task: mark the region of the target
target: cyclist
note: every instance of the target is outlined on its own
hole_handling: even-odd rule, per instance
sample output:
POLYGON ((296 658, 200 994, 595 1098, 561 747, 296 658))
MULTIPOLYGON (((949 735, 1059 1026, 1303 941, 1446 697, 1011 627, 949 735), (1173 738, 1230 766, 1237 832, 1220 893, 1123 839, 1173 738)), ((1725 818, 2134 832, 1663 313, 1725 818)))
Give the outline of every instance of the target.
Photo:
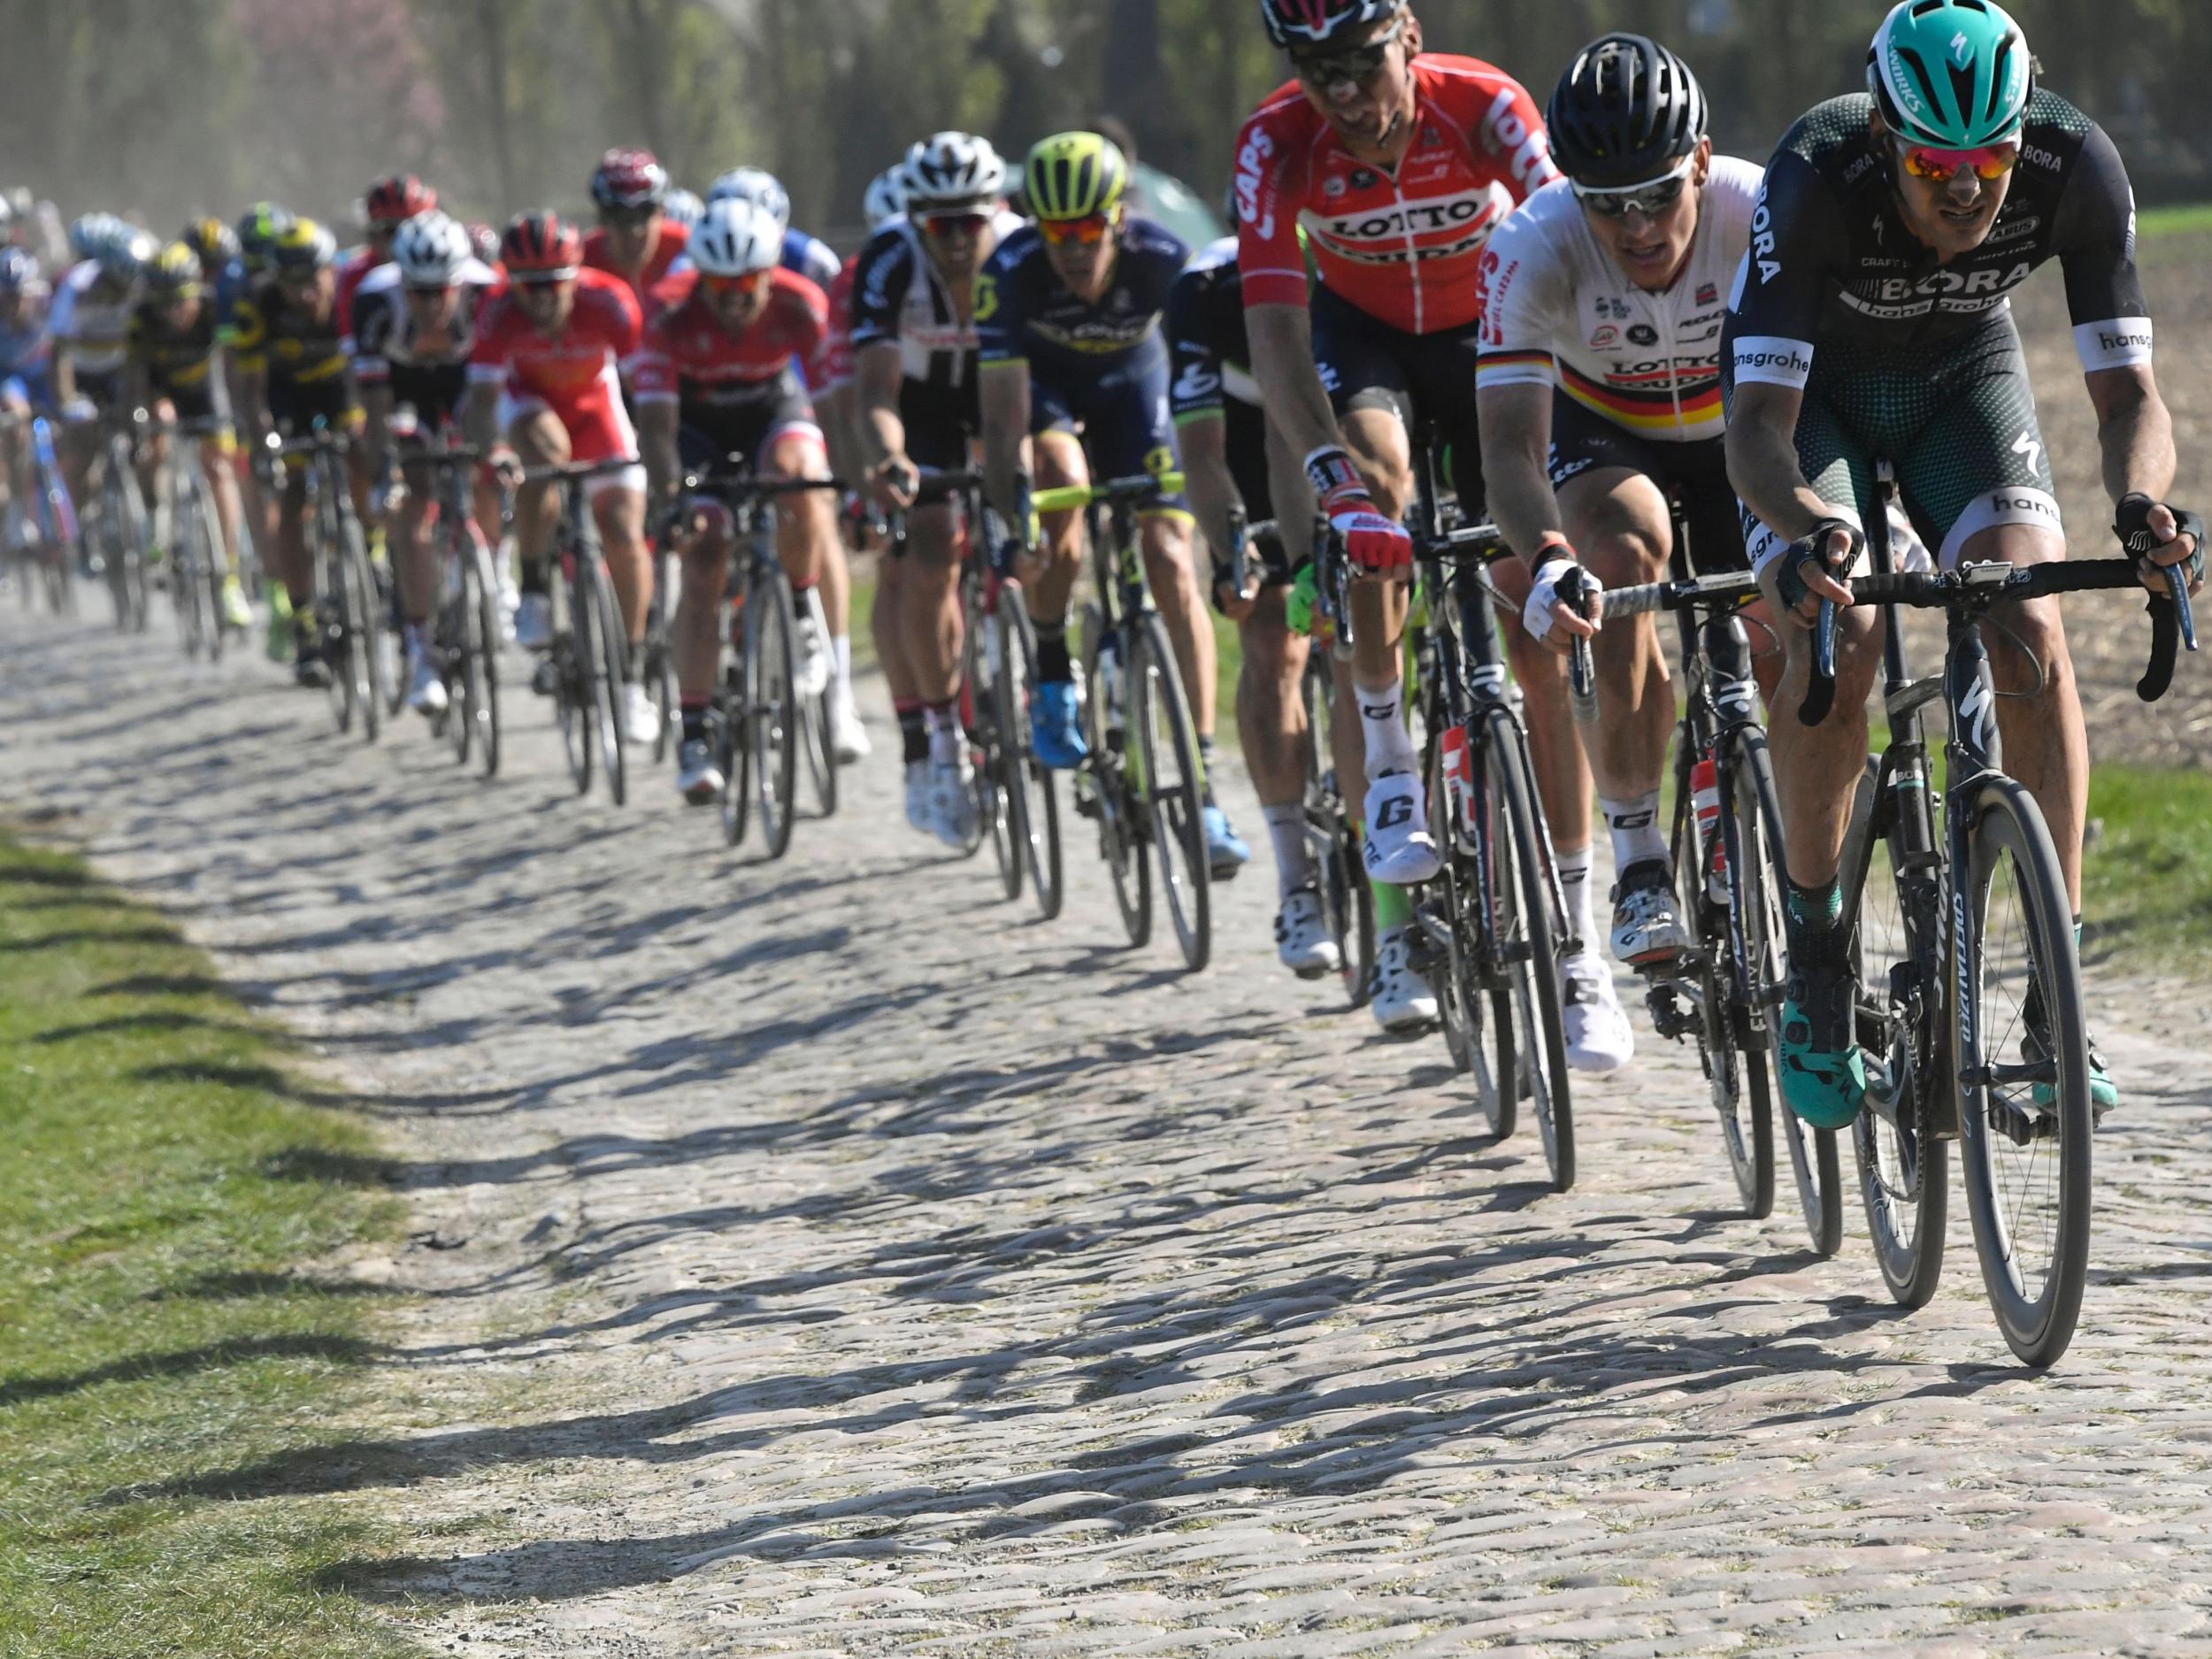
MULTIPOLYGON (((822 394, 818 401, 833 474, 843 479, 860 480, 867 469, 866 450, 861 434, 854 377, 851 333, 856 263, 844 263, 826 291, 829 311, 829 335, 824 352, 822 394)), ((896 710, 918 709, 906 662, 899 608, 902 562, 878 557, 877 587, 871 615, 872 637, 896 710)), ((864 196, 864 216, 873 235, 904 222, 902 164, 896 164, 872 180, 864 196)), ((882 538, 865 529, 861 496, 856 491, 849 501, 844 526, 856 549, 883 551, 882 538)), ((850 734, 856 741, 856 758, 871 748, 865 729, 856 722, 850 734)))
POLYGON ((956 579, 963 526, 950 501, 922 494, 921 471, 964 469, 978 427, 975 291, 979 272, 999 242, 1023 223, 1005 208, 1005 165, 986 139, 948 130, 914 144, 902 170, 906 220, 875 234, 856 258, 850 329, 861 441, 877 497, 886 508, 910 509, 908 553, 886 567, 902 628, 903 668, 914 701, 900 709, 908 822, 956 848, 965 845, 964 813, 974 810, 957 711, 961 619, 956 579))
POLYGON ((101 442, 97 417, 118 409, 120 398, 130 312, 142 265, 157 250, 150 235, 110 213, 81 217, 70 227, 70 242, 79 260, 57 284, 48 319, 53 394, 64 419, 59 456, 66 488, 73 500, 87 500, 87 477, 101 442))
MULTIPOLYGON (((0 500, 30 500, 36 487, 32 472, 32 449, 27 422, 33 414, 50 412, 53 406, 50 381, 50 342, 47 329, 47 288, 41 276, 37 260, 26 248, 0 245, 0 411, 11 419, 0 425, 0 500)), ((49 548, 48 556, 58 560, 66 557, 63 549, 49 548)))
MULTIPOLYGON (((1413 500, 1409 435, 1417 413, 1448 440, 1463 509, 1478 517, 1484 503, 1474 388, 1481 255, 1490 231, 1526 195, 1555 178, 1540 118, 1527 93, 1502 72, 1470 58, 1422 54, 1422 27, 1402 0, 1261 0, 1270 39, 1288 53, 1294 77, 1248 119, 1237 142, 1235 181, 1243 285, 1254 373, 1267 409, 1305 470, 1360 581, 1352 593, 1359 732, 1367 787, 1362 817, 1364 863, 1376 885, 1378 1018, 1434 1018, 1436 1002, 1410 963, 1409 906, 1394 888, 1430 879, 1439 869, 1416 755, 1405 725, 1401 664, 1411 542, 1399 519, 1413 500), (1305 225, 1317 280, 1309 300, 1307 258, 1296 233, 1305 225)), ((1509 628, 1514 669, 1531 705, 1566 701, 1558 663, 1509 628)))
MULTIPOLYGON (((854 762, 869 749, 867 736, 859 719, 850 682, 850 572, 842 540, 833 536, 820 562, 818 596, 829 639, 821 639, 811 607, 802 608, 799 618, 799 649, 810 670, 802 686, 803 695, 812 695, 819 675, 813 664, 826 662, 834 676, 833 749, 840 762, 854 762)), ((789 226, 790 198, 779 180, 760 168, 741 167, 720 175, 710 188, 709 204, 733 199, 747 202, 766 214, 777 227, 780 263, 784 270, 803 277, 827 295, 841 276, 841 262, 825 242, 789 226)), ((795 362, 795 374, 812 387, 820 366, 795 362)))
MULTIPOLYGON (((204 280, 211 286, 219 283, 234 260, 239 258, 242 250, 236 233, 217 217, 203 216, 190 220, 180 234, 179 240, 193 252, 201 264, 204 280)), ((221 295, 211 293, 220 314, 221 295)))
MULTIPOLYGON (((144 268, 144 297, 132 311, 127 330, 125 402, 130 407, 149 407, 159 423, 220 421, 221 425, 198 439, 199 463, 213 495, 225 562, 221 599, 226 624, 242 632, 252 626, 252 612, 237 579, 240 510, 234 461, 238 452, 224 375, 218 367, 222 350, 217 318, 198 257, 180 241, 161 250, 144 268)), ((150 442, 144 475, 150 485, 155 467, 166 457, 169 434, 157 430, 150 442)))
MULTIPOLYGON (((1557 602, 1557 582, 1571 570, 1586 569, 1594 590, 1663 579, 1671 550, 1671 496, 1681 502, 1699 571, 1743 569, 1740 532, 1722 442, 1718 355, 1727 288, 1746 248, 1761 173, 1754 165, 1712 154, 1703 90, 1678 55, 1641 35, 1616 34, 1586 47, 1560 79, 1546 113, 1553 158, 1568 177, 1533 194, 1494 234, 1481 263, 1486 292, 1477 372, 1484 467, 1493 516, 1532 572, 1523 623, 1532 639, 1563 652, 1596 625, 1557 602)), ((1646 616, 1595 633, 1601 721, 1592 729, 1589 757, 1618 873, 1610 940, 1615 956, 1638 965, 1671 959, 1692 942, 1677 902, 1659 792, 1676 706, 1655 626, 1646 616)), ((1632 1055, 1633 1037, 1595 945, 1587 787, 1548 794, 1544 803, 1578 950, 1562 965, 1571 1058, 1583 1070, 1612 1071, 1632 1055)), ((1579 742, 1571 722, 1532 733, 1532 748, 1557 753, 1579 742)), ((1770 684, 1779 657, 1764 654, 1770 684)))
POLYGON ((1319 894, 1320 873, 1307 840, 1304 813, 1304 750, 1309 736, 1301 690, 1310 641, 1286 617, 1292 573, 1310 554, 1311 498, 1300 467, 1264 415, 1250 373, 1236 239, 1224 236, 1194 256, 1170 289, 1164 321, 1171 354, 1171 405, 1189 496, 1212 550, 1211 597, 1240 629, 1244 664, 1234 697, 1240 740, 1276 857, 1279 895, 1274 934, 1281 963, 1302 978, 1317 978, 1340 966, 1340 952, 1326 929, 1319 894), (1231 514, 1241 511, 1248 522, 1275 519, 1279 534, 1250 544, 1259 564, 1256 583, 1233 565, 1231 514))
MULTIPOLYGON (((1864 701, 1881 657, 1872 613, 1849 609, 1849 576, 1872 494, 1870 460, 1893 461, 1907 511, 1945 567, 1991 559, 2027 565, 2063 558, 2066 547, 2008 293, 2047 259, 2059 259, 2119 531, 2155 565, 2189 563, 2192 585, 2202 578, 2201 524, 2163 500, 2177 469, 2170 419, 2152 378, 2152 328, 2135 266, 2132 196, 2120 157, 2105 132, 2036 80, 2019 27, 1990 0, 1905 0, 1888 13, 1871 43, 1865 92, 1817 104, 1785 136, 1767 171, 1752 245, 1732 303, 1724 363, 1732 377, 1727 449, 1753 561, 1770 603, 1801 618, 1827 597, 1839 609, 1836 708, 1818 729, 1778 718, 1769 734, 1787 841, 1790 973, 1779 1055, 1786 1102, 1808 1123, 1839 1128, 1856 1116, 1868 1080, 1853 1032, 1854 979, 1836 872, 1849 807, 1868 752, 1864 701)), ((2033 793, 2047 821, 2077 913, 2088 760, 2078 695, 2056 600, 2001 607, 1987 632, 2006 768, 2033 793)), ((1809 634, 1788 626, 1781 704, 1793 708, 1808 682, 1809 634)), ((2101 1112, 2117 1100, 2106 1064, 2092 1049, 2093 1095, 2101 1112)))
MULTIPOLYGON (((636 455, 636 436, 623 400, 618 365, 635 352, 641 337, 640 308, 626 280, 581 264, 583 239, 575 227, 549 211, 519 215, 508 227, 501 247, 509 284, 484 310, 471 357, 465 424, 470 443, 488 449, 501 431, 526 465, 609 461, 636 455)), ((621 705, 626 734, 633 743, 649 744, 659 735, 659 717, 642 684, 642 641, 651 600, 653 571, 643 533, 645 469, 634 465, 593 477, 587 489, 632 646, 621 705)), ((515 521, 523 588, 515 639, 526 649, 542 649, 551 641, 548 561, 563 503, 550 482, 525 485, 516 497, 515 521)))
MULTIPOLYGON (((293 224, 295 216, 280 205, 265 200, 251 205, 234 225, 237 251, 213 278, 213 300, 226 350, 225 365, 234 412, 244 408, 245 390, 234 345, 233 319, 239 303, 269 277, 271 255, 276 238, 293 224)), ((257 549, 273 546, 277 533, 277 502, 263 488, 260 472, 250 466, 244 472, 245 501, 257 549)), ((270 606, 268 651, 273 660, 282 660, 286 643, 288 595, 273 569, 265 566, 263 590, 270 606)))
POLYGON ((686 250, 689 231, 662 212, 668 188, 667 173, 649 150, 617 149, 607 151, 592 176, 590 190, 598 212, 599 225, 583 237, 582 265, 618 277, 628 287, 642 317, 650 315, 654 303, 652 294, 686 250))
POLYGON ((412 174, 396 174, 379 180, 371 186, 364 199, 364 243, 343 258, 337 277, 337 303, 342 335, 351 341, 354 299, 367 275, 390 262, 394 240, 400 226, 418 215, 437 208, 437 193, 412 174))
MULTIPOLYGON (((335 240, 318 220, 298 219, 277 235, 270 249, 271 279, 254 285, 235 303, 228 322, 227 341, 238 371, 240 424, 257 450, 266 434, 303 434, 319 419, 334 432, 357 433, 363 417, 351 386, 337 312, 335 240)), ((288 594, 294 625, 295 677, 303 687, 326 687, 329 674, 310 621, 312 576, 304 540, 306 467, 296 463, 288 466, 279 503, 272 565, 288 594)), ((366 523, 365 493, 357 464, 351 465, 357 511, 366 523)))
MULTIPOLYGON (((826 445, 795 360, 818 385, 827 329, 827 302, 818 287, 780 265, 782 229, 768 213, 743 198, 725 196, 710 204, 691 242, 692 270, 672 280, 635 361, 634 374, 652 498, 657 508, 675 505, 685 471, 714 467, 740 453, 761 478, 828 478, 826 445)), ((717 674, 718 639, 733 541, 730 517, 710 496, 695 500, 677 538, 684 557, 684 587, 674 630, 683 727, 677 788, 695 805, 712 804, 726 785, 707 738, 706 715, 717 674)), ((776 503, 779 552, 793 586, 801 595, 818 583, 829 544, 836 538, 834 499, 825 490, 784 497, 776 503)), ((816 641, 816 664, 794 663, 795 687, 801 696, 818 695, 828 677, 816 641)))
POLYGON ((688 234, 703 215, 704 204, 701 198, 690 190, 671 186, 662 202, 663 217, 667 222, 680 228, 688 234))
MULTIPOLYGON (((983 442, 993 496, 1015 524, 1014 472, 1026 460, 1043 488, 1088 482, 1094 465, 1106 479, 1171 471, 1178 465, 1168 398, 1169 359, 1159 326, 1171 288, 1189 257, 1187 246, 1156 223, 1124 213, 1128 166, 1118 148, 1095 133, 1049 136, 1031 150, 1024 173, 1025 196, 1037 222, 1003 241, 979 278, 976 313, 980 334, 983 442)), ((1214 879, 1232 878, 1250 856, 1212 795, 1216 656, 1207 606, 1193 562, 1190 515, 1177 495, 1141 516, 1143 556, 1189 699, 1206 780, 1203 815, 1209 862, 1214 879)), ((1043 562, 1025 590, 1038 635, 1039 678, 1032 700, 1033 743, 1043 764, 1069 769, 1086 757, 1064 628, 1069 596, 1081 568, 1082 514, 1066 511, 1043 519, 1043 562)))
MULTIPOLYGON (((396 458, 422 453, 461 419, 478 316, 497 278, 478 259, 465 227, 433 209, 403 222, 391 241, 391 261, 365 276, 354 298, 352 368, 365 411, 368 470, 380 481, 392 477, 396 458)), ((444 680, 427 647, 440 578, 428 524, 440 495, 426 473, 409 481, 389 518, 409 676, 408 705, 430 717, 443 712, 449 703, 444 680)), ((497 493, 480 479, 476 504, 478 523, 497 534, 497 493)))

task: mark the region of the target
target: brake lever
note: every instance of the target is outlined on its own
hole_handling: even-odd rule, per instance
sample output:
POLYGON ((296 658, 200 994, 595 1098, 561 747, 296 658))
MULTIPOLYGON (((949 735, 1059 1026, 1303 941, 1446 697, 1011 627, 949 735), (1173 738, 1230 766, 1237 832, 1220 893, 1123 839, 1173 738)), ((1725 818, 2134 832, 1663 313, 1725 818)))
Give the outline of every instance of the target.
MULTIPOLYGON (((1599 714, 1593 649, 1589 639, 1578 636, 1572 640, 1570 649, 1569 673, 1571 703, 1576 722, 1586 726, 1595 726, 1599 714)), ((1582 612, 1588 588, 1580 566, 1568 572, 1556 589, 1559 598, 1576 612, 1582 612)))
POLYGON ((1814 629, 1815 658, 1811 680, 1799 711, 1801 725, 1816 726, 1823 723, 1832 709, 1836 690, 1836 653, 1837 609, 1833 601, 1822 599, 1814 629))

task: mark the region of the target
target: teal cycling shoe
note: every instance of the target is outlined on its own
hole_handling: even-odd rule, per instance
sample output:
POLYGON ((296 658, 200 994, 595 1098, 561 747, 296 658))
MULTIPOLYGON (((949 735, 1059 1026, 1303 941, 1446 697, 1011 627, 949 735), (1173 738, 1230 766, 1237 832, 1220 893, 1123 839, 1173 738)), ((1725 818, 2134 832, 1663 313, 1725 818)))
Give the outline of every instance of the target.
POLYGON ((1817 1129, 1839 1130, 1851 1126, 1864 1102, 1868 1084, 1865 1056, 1855 1041, 1856 980, 1841 952, 1844 942, 1832 928, 1823 930, 1816 941, 1793 939, 1790 972, 1778 1036, 1778 1070, 1785 1104, 1801 1120, 1817 1129))

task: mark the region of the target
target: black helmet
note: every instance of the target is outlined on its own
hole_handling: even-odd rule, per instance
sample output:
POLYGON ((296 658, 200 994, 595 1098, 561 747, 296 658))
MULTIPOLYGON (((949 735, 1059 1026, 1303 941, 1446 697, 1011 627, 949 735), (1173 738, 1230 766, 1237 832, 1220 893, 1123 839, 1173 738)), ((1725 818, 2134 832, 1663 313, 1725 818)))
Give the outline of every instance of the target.
POLYGON ((1605 35, 1580 51, 1555 88, 1545 119, 1554 160, 1571 179, 1586 186, 1608 187, 1639 183, 1660 175, 1695 149, 1707 129, 1707 105, 1701 88, 1686 64, 1672 51, 1641 35, 1620 33, 1605 35))

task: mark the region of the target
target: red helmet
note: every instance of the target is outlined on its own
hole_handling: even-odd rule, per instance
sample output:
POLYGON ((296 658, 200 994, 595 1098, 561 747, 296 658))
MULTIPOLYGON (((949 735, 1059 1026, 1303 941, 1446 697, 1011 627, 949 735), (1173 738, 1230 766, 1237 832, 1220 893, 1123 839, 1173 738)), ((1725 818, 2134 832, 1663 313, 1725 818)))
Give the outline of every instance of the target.
POLYGON ((1260 0, 1261 15, 1271 42, 1279 48, 1293 50, 1330 44, 1349 33, 1395 14, 1404 8, 1405 0, 1260 0))
POLYGON ((649 150, 640 149, 615 149, 605 153, 591 180, 592 199, 603 210, 631 210, 660 204, 668 188, 668 174, 649 150))
POLYGON ((511 275, 521 280, 552 280, 575 277, 581 265, 582 242, 578 229, 550 211, 521 214, 511 221, 503 237, 500 248, 501 259, 511 275))
POLYGON ((488 265, 501 264, 501 234, 491 225, 480 221, 470 221, 465 226, 476 257, 488 265))
POLYGON ((437 204, 437 194, 414 175, 392 175, 376 181, 370 188, 365 198, 365 217, 373 226, 393 227, 419 214, 434 210, 437 204))

